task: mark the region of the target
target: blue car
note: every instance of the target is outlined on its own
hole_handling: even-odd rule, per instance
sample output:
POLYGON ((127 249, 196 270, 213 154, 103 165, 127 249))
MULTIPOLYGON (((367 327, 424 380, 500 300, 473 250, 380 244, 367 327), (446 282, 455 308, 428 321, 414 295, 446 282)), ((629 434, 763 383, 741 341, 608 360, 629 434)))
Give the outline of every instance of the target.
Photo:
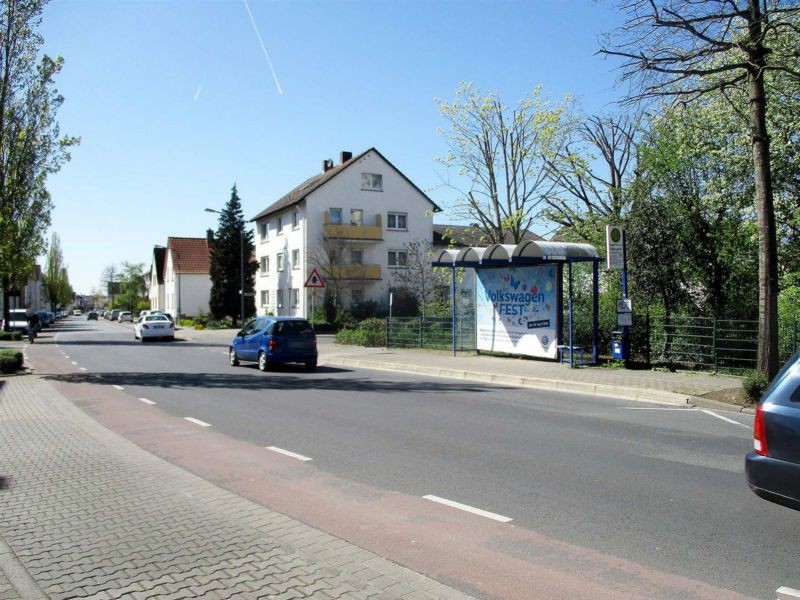
POLYGON ((306 319, 289 317, 258 317, 247 322, 231 343, 229 349, 229 359, 231 366, 237 366, 242 361, 257 362, 260 371, 266 371, 273 365, 291 363, 303 363, 307 370, 314 370, 317 366, 318 357, 316 336, 310 323, 306 319))
POLYGON ((754 451, 747 454, 745 461, 746 479, 752 491, 760 497, 770 501, 800 511, 800 351, 786 364, 775 379, 757 407, 754 423, 754 451))

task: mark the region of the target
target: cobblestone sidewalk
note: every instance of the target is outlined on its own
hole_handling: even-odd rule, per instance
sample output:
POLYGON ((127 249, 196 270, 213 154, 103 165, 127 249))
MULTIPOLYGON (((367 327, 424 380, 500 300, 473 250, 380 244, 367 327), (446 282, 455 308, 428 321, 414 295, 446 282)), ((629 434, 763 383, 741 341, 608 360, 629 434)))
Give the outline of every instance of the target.
POLYGON ((467 600, 471 597, 334 537, 226 491, 152 455, 96 423, 35 375, 4 378, 0 393, 0 475, 11 475, 13 485, 0 492, 0 600, 154 598, 257 599, 428 599, 467 600))

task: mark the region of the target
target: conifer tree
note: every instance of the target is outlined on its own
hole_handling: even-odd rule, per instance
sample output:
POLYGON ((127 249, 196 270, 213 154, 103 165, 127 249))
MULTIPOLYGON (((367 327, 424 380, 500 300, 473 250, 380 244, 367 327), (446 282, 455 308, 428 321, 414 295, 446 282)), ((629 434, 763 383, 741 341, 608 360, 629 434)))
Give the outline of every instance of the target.
POLYGON ((219 224, 214 237, 211 253, 210 275, 212 284, 210 298, 210 310, 215 319, 232 318, 234 326, 255 313, 255 301, 252 295, 257 264, 252 258, 254 253, 253 232, 246 227, 236 184, 231 191, 231 198, 219 213, 219 224), (244 290, 245 294, 244 315, 241 315, 241 301, 239 292, 241 283, 241 265, 244 261, 244 290), (244 251, 242 260, 242 243, 244 251))

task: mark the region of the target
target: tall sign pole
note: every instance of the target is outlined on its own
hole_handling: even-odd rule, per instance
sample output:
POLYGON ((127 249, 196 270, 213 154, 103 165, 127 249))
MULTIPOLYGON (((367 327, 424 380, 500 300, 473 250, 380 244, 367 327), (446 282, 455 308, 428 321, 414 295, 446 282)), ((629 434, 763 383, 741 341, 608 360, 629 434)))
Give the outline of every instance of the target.
POLYGON ((304 285, 305 288, 311 288, 312 292, 312 313, 311 317, 312 327, 314 326, 314 317, 315 307, 316 289, 325 289, 325 284, 315 267, 314 267, 308 277, 304 285))
POLYGON ((630 357, 630 328, 632 324, 632 306, 628 291, 627 272, 627 253, 625 233, 623 227, 612 225, 606 225, 606 231, 607 269, 621 270, 622 299, 617 302, 617 325, 623 327, 623 339, 622 358, 627 361, 630 357))

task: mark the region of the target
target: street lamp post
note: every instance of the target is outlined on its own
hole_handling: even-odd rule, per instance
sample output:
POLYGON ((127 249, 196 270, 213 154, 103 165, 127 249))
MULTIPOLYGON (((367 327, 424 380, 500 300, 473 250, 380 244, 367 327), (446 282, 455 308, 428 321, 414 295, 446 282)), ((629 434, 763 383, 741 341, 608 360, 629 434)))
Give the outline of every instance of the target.
MULTIPOLYGON (((240 251, 240 319, 239 327, 242 327, 244 318, 245 302, 245 288, 244 265, 245 264, 244 257, 244 225, 239 223, 240 251)), ((222 215, 222 212, 214 209, 204 208, 205 212, 214 213, 222 215)))

